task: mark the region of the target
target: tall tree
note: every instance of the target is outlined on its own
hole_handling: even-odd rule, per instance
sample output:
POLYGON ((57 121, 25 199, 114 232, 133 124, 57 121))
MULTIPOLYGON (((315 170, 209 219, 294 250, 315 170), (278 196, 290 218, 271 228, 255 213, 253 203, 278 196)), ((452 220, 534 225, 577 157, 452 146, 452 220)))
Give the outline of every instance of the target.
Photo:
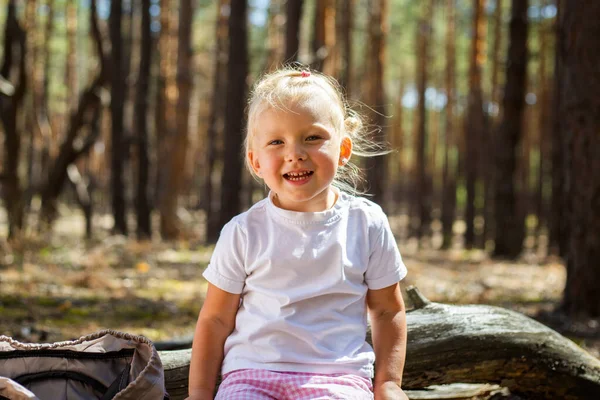
MULTIPOLYGON (((388 0, 370 0, 370 17, 368 35, 369 44, 367 58, 367 98, 374 111, 373 121, 380 130, 372 133, 376 142, 384 143, 386 139, 385 114, 385 89, 383 81, 384 77, 384 64, 386 56, 386 42, 388 31, 388 0)), ((386 175, 387 156, 367 158, 366 162, 367 176, 369 187, 369 192, 373 195, 372 199, 384 207, 384 190, 386 175)))
POLYGON ((473 246, 475 239, 475 231, 474 226, 476 195, 476 184, 481 174, 477 174, 481 163, 479 156, 481 152, 485 134, 484 129, 483 99, 482 86, 482 67, 484 59, 485 31, 485 21, 484 16, 485 0, 473 0, 472 40, 469 67, 469 87, 467 113, 465 120, 465 133, 466 147, 465 172, 466 199, 465 222, 466 226, 465 239, 465 245, 468 249, 473 246))
POLYGON ((226 114, 224 135, 224 151, 227 156, 227 161, 224 165, 221 186, 221 209, 219 215, 219 231, 222 226, 241 211, 240 200, 242 169, 242 158, 239 153, 243 143, 244 110, 246 101, 247 90, 248 60, 247 7, 246 0, 232 0, 229 21, 229 53, 227 69, 226 114))
POLYGON ((442 248, 449 248, 452 242, 453 226, 455 214, 456 198, 456 162, 451 157, 451 152, 455 147, 456 82, 456 0, 446 0, 447 23, 446 42, 446 54, 445 87, 447 99, 445 111, 445 137, 444 156, 442 176, 442 195, 441 216, 443 240, 442 243, 442 248))
POLYGON ((600 32, 600 2, 588 0, 581 2, 564 2, 561 19, 562 45, 560 49, 561 59, 561 74, 563 81, 563 92, 560 111, 563 119, 562 134, 570 139, 570 146, 562 149, 570 154, 570 164, 566 170, 567 179, 571 181, 569 189, 569 206, 567 210, 570 223, 570 231, 566 258, 567 270, 567 280, 564 293, 563 306, 566 312, 573 316, 581 314, 593 317, 600 317, 600 303, 597 289, 600 284, 600 269, 598 265, 600 258, 600 158, 597 153, 600 148, 600 80, 596 69, 600 63, 600 49, 596 40, 600 32))
POLYGON ((424 233, 428 232, 431 219, 431 197, 429 187, 431 181, 426 163, 427 145, 428 141, 427 136, 427 121, 425 93, 427 88, 429 69, 429 50, 432 33, 432 24, 433 0, 421 1, 421 7, 419 21, 417 25, 417 60, 416 64, 417 68, 416 74, 417 78, 418 105, 416 109, 415 152, 416 164, 415 169, 416 169, 414 189, 413 206, 417 212, 419 223, 415 232, 418 238, 422 237, 424 233))
POLYGON ((138 238, 147 238, 151 237, 151 221, 150 214, 151 210, 148 191, 149 177, 148 129, 147 118, 150 75, 150 70, 152 55, 152 36, 151 29, 150 0, 142 0, 141 7, 142 18, 141 24, 140 60, 137 81, 137 89, 135 97, 134 129, 137 139, 137 160, 138 164, 137 169, 136 210, 137 222, 136 231, 138 238))
POLYGON ((528 21, 527 16, 528 0, 512 0, 512 5, 509 35, 510 42, 509 46, 506 75, 506 82, 503 103, 503 117, 496 140, 496 167, 495 212, 495 244, 494 255, 503 257, 516 258, 521 252, 524 236, 524 218, 517 206, 516 179, 517 156, 522 136, 527 61, 528 61, 527 39, 528 35, 528 21))
MULTIPOLYGON (((493 21, 494 38, 492 43, 491 54, 492 69, 491 73, 490 92, 490 101, 492 105, 496 110, 491 116, 484 145, 486 154, 493 154, 495 150, 495 136, 497 132, 497 116, 500 115, 500 86, 499 81, 501 65, 504 65, 500 59, 501 49, 503 41, 502 27, 503 23, 503 0, 496 0, 493 21)), ((483 238, 484 244, 489 239, 493 240, 494 230, 494 200, 495 170, 492 157, 490 165, 484 171, 484 225, 483 238)))
POLYGON ((551 151, 552 189, 551 208, 549 226, 549 242, 550 252, 563 256, 567 253, 568 229, 568 220, 566 210, 568 197, 566 196, 569 181, 565 179, 565 171, 568 164, 568 152, 564 152, 569 146, 565 143, 566 139, 562 133, 563 120, 561 115, 563 82, 562 61, 562 52, 565 45, 564 41, 565 37, 561 21, 563 4, 563 0, 557 0, 557 15, 555 19, 555 41, 556 39, 554 62, 554 78, 552 106, 552 130, 551 151))
POLYGON ((25 63, 26 55, 26 36, 17 19, 15 1, 8 0, 3 48, 4 52, 4 59, 0 69, 0 78, 3 82, 4 89, 0 91, 0 117, 5 135, 3 172, 0 178, 3 200, 8 214, 8 239, 15 239, 19 237, 24 223, 23 193, 18 173, 21 145, 21 132, 19 132, 18 117, 19 109, 23 101, 27 84, 27 75, 25 63))
POLYGON ((110 107, 111 117, 111 187, 112 209, 114 220, 114 231, 120 234, 127 235, 128 231, 126 217, 126 205, 124 175, 125 161, 127 154, 124 127, 124 113, 126 86, 126 77, 124 73, 124 60, 122 26, 122 0, 112 0, 110 8, 109 26, 111 47, 110 87, 111 97, 110 107))
POLYGON ((300 28, 300 24, 304 0, 287 0, 286 17, 286 27, 285 50, 285 62, 292 62, 298 59, 300 28))
POLYGON ((182 0, 179 7, 176 85, 177 91, 175 129, 169 140, 170 152, 167 164, 167 178, 164 182, 164 191, 161 203, 161 235, 166 239, 174 239, 179 235, 182 228, 177 213, 178 200, 182 188, 187 154, 189 127, 189 105, 192 85, 191 78, 191 28, 193 9, 191 0, 182 0))
POLYGON ((337 0, 337 8, 339 16, 337 26, 338 28, 336 37, 338 38, 337 42, 340 49, 340 65, 339 82, 342 87, 345 88, 346 96, 350 99, 352 92, 352 81, 353 77, 352 70, 353 63, 352 62, 352 35, 354 15, 354 6, 355 0, 337 0))
POLYGON ((88 87, 81 93, 77 107, 73 109, 69 117, 65 133, 59 147, 58 155, 48 167, 48 176, 42 187, 42 220, 49 225, 56 216, 56 201, 63 189, 68 175, 68 167, 80 157, 88 152, 94 144, 99 134, 98 126, 102 109, 101 93, 108 82, 108 64, 98 23, 97 16, 96 0, 90 0, 90 32, 94 42, 99 61, 99 71, 88 87))
POLYGON ((206 236, 208 243, 214 243, 219 237, 219 212, 220 208, 218 192, 213 186, 213 176, 216 172, 216 163, 220 156, 218 141, 223 138, 223 132, 226 80, 226 76, 228 33, 228 16, 224 11, 224 4, 229 0, 219 0, 215 30, 215 43, 213 63, 213 81, 209 120, 207 129, 206 170, 204 192, 205 199, 204 203, 207 217, 206 236))

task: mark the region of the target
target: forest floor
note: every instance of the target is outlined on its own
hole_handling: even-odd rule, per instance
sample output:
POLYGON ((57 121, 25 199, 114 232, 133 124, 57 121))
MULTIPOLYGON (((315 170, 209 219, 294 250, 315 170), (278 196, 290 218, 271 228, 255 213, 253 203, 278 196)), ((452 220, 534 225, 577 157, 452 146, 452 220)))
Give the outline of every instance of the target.
MULTIPOLYGON (((95 240, 83 240, 83 221, 77 213, 64 210, 51 235, 34 236, 10 246, 0 241, 0 333, 24 342, 49 342, 72 339, 106 328, 144 335, 156 342, 188 337, 192 334, 207 285, 201 275, 209 260, 212 248, 202 245, 201 233, 195 234, 196 239, 167 242, 157 240, 141 242, 109 234, 110 217, 98 217, 95 221, 95 240)), ((403 230, 407 222, 401 217, 392 217, 391 224, 400 239, 399 245, 409 272, 402 286, 415 285, 430 301, 459 304, 488 304, 512 309, 532 317, 562 333, 596 357, 600 357, 600 320, 568 320, 554 311, 559 305, 566 277, 564 265, 559 259, 538 255, 531 246, 518 261, 493 260, 482 250, 463 250, 459 242, 452 250, 443 251, 407 238, 403 230)), ((198 227, 202 225, 201 217, 187 215, 189 225, 198 227)), ((2 220, 0 215, 0 237, 4 237, 2 220)))

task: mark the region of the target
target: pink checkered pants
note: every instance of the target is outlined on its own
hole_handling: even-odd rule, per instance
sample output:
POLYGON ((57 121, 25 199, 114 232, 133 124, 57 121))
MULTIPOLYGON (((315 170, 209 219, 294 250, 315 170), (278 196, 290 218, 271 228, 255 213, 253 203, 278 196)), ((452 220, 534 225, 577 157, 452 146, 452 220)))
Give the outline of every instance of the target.
POLYGON ((232 371, 224 376, 215 400, 328 400, 332 399, 347 400, 369 400, 373 399, 371 380, 356 375, 346 374, 323 375, 308 373, 282 372, 254 369, 232 371))

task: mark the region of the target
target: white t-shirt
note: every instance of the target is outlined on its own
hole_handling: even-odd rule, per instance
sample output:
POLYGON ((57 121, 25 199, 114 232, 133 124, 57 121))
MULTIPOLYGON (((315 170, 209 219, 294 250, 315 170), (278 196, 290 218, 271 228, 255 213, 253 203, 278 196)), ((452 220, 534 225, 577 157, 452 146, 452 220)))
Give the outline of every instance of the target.
POLYGON ((365 340, 367 328, 366 294, 368 289, 381 289, 399 282, 407 273, 385 214, 379 206, 368 200, 341 193, 332 209, 321 212, 293 212, 276 207, 269 196, 257 203, 249 210, 235 217, 223 227, 209 265, 203 275, 209 282, 225 291, 241 295, 240 307, 237 313, 235 328, 225 342, 222 374, 241 369, 263 369, 276 371, 320 373, 324 374, 349 373, 372 378, 375 355, 372 348, 365 340))

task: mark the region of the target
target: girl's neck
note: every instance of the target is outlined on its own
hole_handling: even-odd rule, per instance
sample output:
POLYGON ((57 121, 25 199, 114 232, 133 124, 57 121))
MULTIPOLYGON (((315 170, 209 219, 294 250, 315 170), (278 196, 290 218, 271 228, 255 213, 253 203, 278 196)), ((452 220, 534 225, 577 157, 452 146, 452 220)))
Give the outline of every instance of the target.
POLYGON ((294 204, 290 204, 282 205, 277 195, 277 193, 273 192, 272 199, 273 204, 278 207, 285 210, 299 212, 320 212, 328 210, 332 208, 336 203, 338 199, 339 195, 338 190, 333 188, 334 187, 329 187, 325 196, 323 196, 323 200, 319 199, 315 199, 315 201, 308 202, 303 204, 301 203, 296 205, 294 204))

